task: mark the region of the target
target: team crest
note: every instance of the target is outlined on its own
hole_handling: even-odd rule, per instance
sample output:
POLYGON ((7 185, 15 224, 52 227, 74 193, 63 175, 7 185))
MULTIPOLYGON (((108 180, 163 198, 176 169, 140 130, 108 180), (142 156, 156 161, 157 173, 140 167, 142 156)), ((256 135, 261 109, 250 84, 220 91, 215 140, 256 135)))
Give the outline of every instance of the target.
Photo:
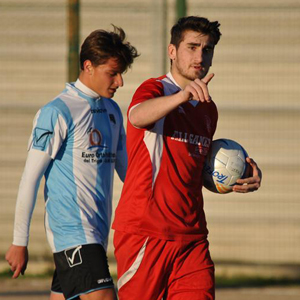
POLYGON ((89 137, 90 146, 92 147, 96 146, 100 146, 102 141, 102 136, 101 132, 97 129, 93 128, 90 128, 89 133, 88 131, 89 137))
POLYGON ((114 115, 113 114, 109 114, 109 118, 112 123, 116 124, 116 120, 114 115))

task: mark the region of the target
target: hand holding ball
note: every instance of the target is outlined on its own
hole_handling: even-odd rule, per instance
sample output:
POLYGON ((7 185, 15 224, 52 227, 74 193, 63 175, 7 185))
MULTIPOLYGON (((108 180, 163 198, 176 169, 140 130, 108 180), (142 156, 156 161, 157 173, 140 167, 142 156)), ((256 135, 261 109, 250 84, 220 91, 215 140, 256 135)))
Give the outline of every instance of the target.
POLYGON ((203 185, 209 190, 213 192, 222 194, 232 192, 232 187, 236 184, 236 180, 244 177, 247 170, 247 163, 246 161, 247 153, 241 145, 236 142, 232 140, 226 139, 219 139, 213 141, 210 151, 207 156, 204 166, 203 171, 203 185))

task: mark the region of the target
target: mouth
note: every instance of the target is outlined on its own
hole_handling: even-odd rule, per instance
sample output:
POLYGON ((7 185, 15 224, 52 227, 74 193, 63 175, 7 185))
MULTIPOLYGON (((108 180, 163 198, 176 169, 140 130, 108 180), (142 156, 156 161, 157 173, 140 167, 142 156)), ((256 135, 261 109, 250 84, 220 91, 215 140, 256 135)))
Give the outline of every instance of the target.
POLYGON ((205 69, 200 65, 196 65, 192 67, 194 68, 194 69, 198 71, 202 71, 205 69))
POLYGON ((117 89, 110 88, 109 91, 109 92, 114 94, 117 90, 117 89))

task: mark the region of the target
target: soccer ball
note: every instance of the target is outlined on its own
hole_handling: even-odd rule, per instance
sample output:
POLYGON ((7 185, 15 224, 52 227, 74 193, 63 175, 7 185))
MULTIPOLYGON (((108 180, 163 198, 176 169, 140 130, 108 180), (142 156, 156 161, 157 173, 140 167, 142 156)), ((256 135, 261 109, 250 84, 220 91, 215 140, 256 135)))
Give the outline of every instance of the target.
POLYGON ((236 142, 232 140, 226 139, 213 140, 211 148, 207 156, 204 164, 203 173, 203 185, 209 190, 213 192, 222 194, 232 192, 232 188, 235 184, 237 179, 243 178, 245 175, 247 167, 246 157, 248 156, 247 153, 241 145, 236 142))

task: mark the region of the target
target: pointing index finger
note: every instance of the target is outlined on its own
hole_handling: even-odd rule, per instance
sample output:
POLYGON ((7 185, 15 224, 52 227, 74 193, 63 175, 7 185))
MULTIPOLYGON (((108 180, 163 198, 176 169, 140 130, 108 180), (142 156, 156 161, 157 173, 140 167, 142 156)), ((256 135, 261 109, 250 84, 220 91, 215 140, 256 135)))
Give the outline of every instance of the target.
POLYGON ((207 86, 208 84, 214 76, 214 73, 209 73, 211 74, 207 74, 202 80, 207 86))

